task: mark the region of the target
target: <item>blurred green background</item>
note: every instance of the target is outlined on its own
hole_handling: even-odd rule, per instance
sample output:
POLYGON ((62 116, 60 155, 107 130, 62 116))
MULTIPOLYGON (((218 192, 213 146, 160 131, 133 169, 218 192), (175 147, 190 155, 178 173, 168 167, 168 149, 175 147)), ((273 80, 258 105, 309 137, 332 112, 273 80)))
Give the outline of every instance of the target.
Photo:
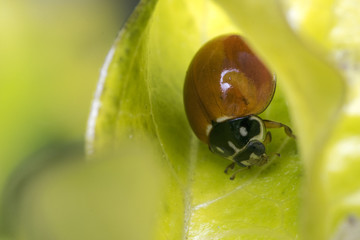
POLYGON ((1 0, 0 5, 0 150, 0 190, 4 188, 4 183, 16 166, 25 158, 32 153, 51 143, 79 142, 83 141, 91 102, 101 67, 104 61, 105 57, 122 25, 138 1, 122 0, 35 0, 27 1, 1 0))

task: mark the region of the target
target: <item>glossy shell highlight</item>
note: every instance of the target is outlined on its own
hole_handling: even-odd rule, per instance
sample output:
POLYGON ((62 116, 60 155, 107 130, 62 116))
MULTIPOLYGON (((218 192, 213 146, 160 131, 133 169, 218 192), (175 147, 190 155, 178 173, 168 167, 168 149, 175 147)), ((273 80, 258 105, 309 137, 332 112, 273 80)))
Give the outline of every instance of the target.
POLYGON ((184 88, 184 103, 187 116, 190 124, 197 137, 204 142, 208 143, 208 134, 212 126, 212 122, 218 122, 239 117, 259 114, 265 110, 271 101, 274 94, 276 83, 274 76, 256 56, 241 37, 238 35, 222 35, 208 42, 197 52, 188 69, 186 76, 184 88))

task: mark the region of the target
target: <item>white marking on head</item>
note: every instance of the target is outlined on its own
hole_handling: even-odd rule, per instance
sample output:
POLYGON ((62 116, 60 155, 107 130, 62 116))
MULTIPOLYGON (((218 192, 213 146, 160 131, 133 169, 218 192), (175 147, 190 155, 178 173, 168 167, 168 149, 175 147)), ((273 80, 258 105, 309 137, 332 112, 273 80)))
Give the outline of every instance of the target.
POLYGON ((224 150, 222 148, 218 147, 215 148, 219 151, 219 152, 224 153, 224 150))
POLYGON ((249 166, 253 165, 252 162, 251 164, 249 160, 244 160, 240 162, 242 163, 240 164, 246 165, 244 166, 249 166))
POLYGON ((220 123, 218 122, 222 122, 232 118, 232 117, 227 116, 223 116, 218 118, 217 117, 216 122, 220 123))
POLYGON ((240 130, 240 135, 244 137, 247 136, 248 132, 246 128, 244 127, 240 127, 239 132, 240 130))
POLYGON ((262 157, 255 155, 257 154, 251 153, 249 157, 249 159, 240 161, 241 163, 242 164, 246 166, 251 166, 258 163, 261 158, 262 157))
POLYGON ((250 155, 250 159, 258 159, 261 157, 255 154, 256 153, 251 153, 250 155))

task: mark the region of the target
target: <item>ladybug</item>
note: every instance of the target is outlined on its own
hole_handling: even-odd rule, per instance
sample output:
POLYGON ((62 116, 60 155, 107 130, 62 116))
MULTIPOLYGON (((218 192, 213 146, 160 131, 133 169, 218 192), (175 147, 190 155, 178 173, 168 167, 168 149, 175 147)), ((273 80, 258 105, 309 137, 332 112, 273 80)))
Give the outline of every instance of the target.
MULTIPOLYGON (((209 41, 197 52, 189 66, 186 76, 183 95, 186 114, 192 129, 198 138, 209 146, 210 151, 230 160, 232 163, 225 169, 225 173, 234 168, 236 164, 243 167, 258 166, 265 164, 268 160, 265 146, 272 141, 271 133, 266 128, 284 128, 286 134, 290 137, 295 138, 290 128, 282 123, 262 119, 257 115, 263 112, 269 105, 274 95, 276 84, 275 75, 270 72, 249 47, 241 36, 232 34, 217 37, 209 41)), ((236 174, 245 168, 241 168, 232 175, 230 179, 234 179, 236 174)))

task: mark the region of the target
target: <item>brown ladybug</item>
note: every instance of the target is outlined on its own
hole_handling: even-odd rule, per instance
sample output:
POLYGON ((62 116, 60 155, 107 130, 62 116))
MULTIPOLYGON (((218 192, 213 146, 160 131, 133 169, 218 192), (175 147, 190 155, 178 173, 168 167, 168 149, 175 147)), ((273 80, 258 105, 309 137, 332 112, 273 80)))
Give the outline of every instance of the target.
MULTIPOLYGON (((233 162, 226 168, 225 173, 230 168, 234 168, 235 164, 246 167, 254 165, 261 165, 267 162, 268 158, 264 146, 271 141, 271 134, 265 129, 283 127, 287 135, 295 138, 290 128, 282 123, 262 119, 256 115, 263 112, 271 102, 274 94, 276 83, 275 77, 258 58, 239 35, 224 35, 215 38, 207 43, 197 52, 188 69, 186 76, 184 88, 184 101, 187 117, 194 132, 200 140, 208 144, 211 151, 228 159, 233 162)), ((235 172, 230 179, 235 177, 235 172)))

